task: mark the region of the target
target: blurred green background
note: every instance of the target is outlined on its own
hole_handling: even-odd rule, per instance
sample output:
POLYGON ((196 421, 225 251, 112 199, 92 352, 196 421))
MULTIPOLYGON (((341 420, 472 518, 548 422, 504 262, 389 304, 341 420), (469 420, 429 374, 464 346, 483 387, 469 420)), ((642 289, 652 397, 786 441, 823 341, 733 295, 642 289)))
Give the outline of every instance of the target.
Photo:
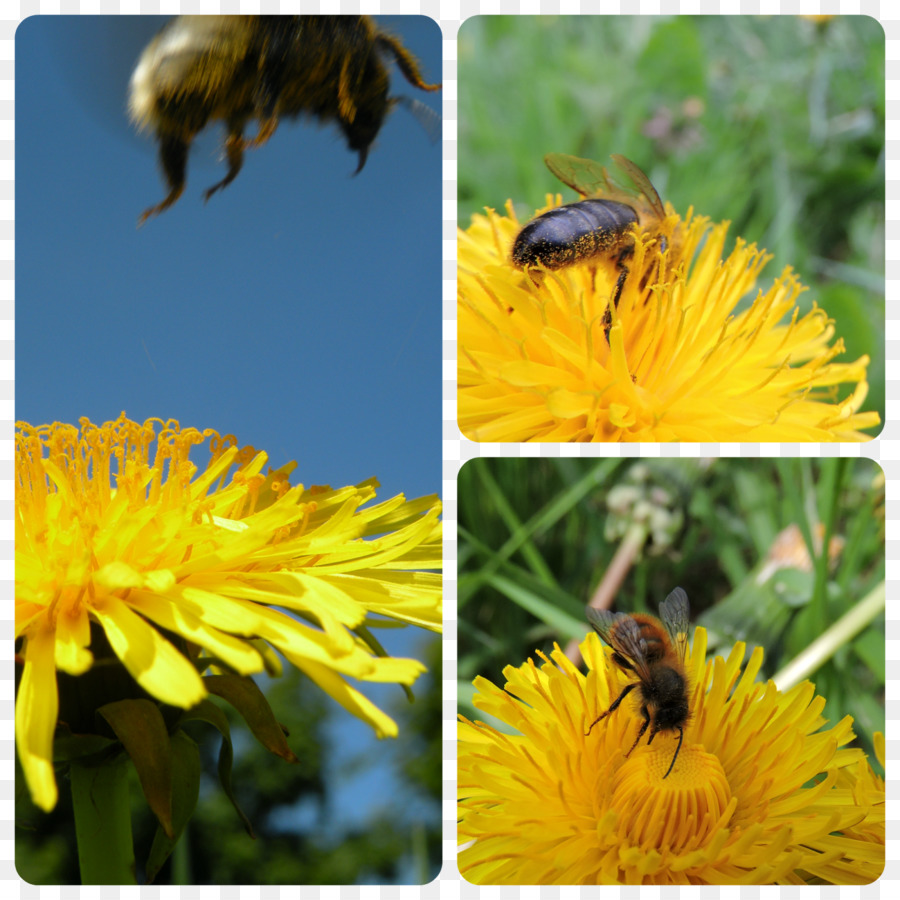
POLYGON ((602 582, 610 588, 615 611, 658 613, 658 605, 676 585, 689 595, 693 623, 708 628, 710 655, 726 655, 736 640, 765 649, 763 678, 771 678, 835 624, 838 633, 834 652, 821 654, 807 677, 827 701, 823 715, 833 724, 849 713, 862 746, 878 769, 872 751, 872 732, 884 732, 885 638, 884 612, 885 538, 884 475, 873 461, 862 459, 670 459, 666 460, 482 459, 467 462, 458 478, 458 665, 460 712, 473 719, 487 718, 471 705, 473 677, 480 674, 502 687, 504 666, 520 666, 539 649, 548 653, 556 642, 581 641, 589 630, 583 609, 602 582), (861 617, 854 628, 847 615, 861 617))
POLYGON ((761 279, 766 286, 789 264, 810 289, 801 298, 802 310, 817 302, 834 320, 848 350, 839 362, 870 354, 870 395, 863 409, 878 411, 884 421, 885 35, 876 19, 842 15, 819 22, 795 16, 593 16, 587 17, 481 16, 466 20, 459 32, 458 219, 463 227, 486 206, 501 209, 510 197, 521 220, 530 218, 549 192, 561 191, 568 202, 577 198, 548 172, 542 161, 546 152, 562 152, 606 162, 611 153, 623 154, 644 169, 662 197, 684 215, 689 207, 715 221, 731 220, 730 241, 740 236, 774 254, 761 279))

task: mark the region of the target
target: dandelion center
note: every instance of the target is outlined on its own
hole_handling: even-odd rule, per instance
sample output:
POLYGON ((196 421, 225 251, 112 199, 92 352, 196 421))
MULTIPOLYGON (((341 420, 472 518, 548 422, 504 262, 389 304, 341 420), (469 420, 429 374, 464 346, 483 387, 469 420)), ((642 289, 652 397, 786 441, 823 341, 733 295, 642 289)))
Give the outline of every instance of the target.
POLYGON ((618 815, 618 835, 625 844, 661 851, 681 852, 704 846, 714 833, 727 825, 735 806, 726 776, 719 759, 698 746, 681 748, 673 771, 663 778, 671 762, 671 750, 664 745, 658 748, 654 745, 650 751, 637 754, 625 762, 617 772, 615 786, 609 805, 618 815))

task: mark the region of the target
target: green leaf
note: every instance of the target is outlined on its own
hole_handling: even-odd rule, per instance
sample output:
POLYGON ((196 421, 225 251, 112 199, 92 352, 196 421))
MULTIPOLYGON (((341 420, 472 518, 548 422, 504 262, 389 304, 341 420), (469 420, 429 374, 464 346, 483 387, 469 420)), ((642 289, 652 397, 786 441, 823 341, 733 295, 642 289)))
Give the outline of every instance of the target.
POLYGON ((144 795, 151 809, 168 836, 172 836, 172 774, 169 735, 161 712, 154 702, 146 699, 119 700, 100 707, 97 711, 108 723, 132 760, 138 775, 144 795))
MULTIPOLYGON (((181 715, 180 724, 189 721, 203 721, 217 729, 223 737, 219 753, 218 772, 221 786, 243 824, 250 837, 256 839, 251 823, 240 807, 234 795, 231 780, 231 776, 233 760, 233 747, 230 735, 230 726, 224 712, 217 706, 209 700, 204 700, 181 715)), ((219 677, 232 677, 230 676, 215 676, 219 677)))
POLYGON ((513 579, 502 576, 494 576, 487 579, 487 584, 500 592, 513 602, 532 614, 564 639, 582 639, 587 631, 586 624, 579 619, 574 618, 546 599, 542 594, 549 594, 549 591, 538 592, 539 585, 535 583, 530 586, 516 583, 513 579))
POLYGON ((210 693, 220 697, 231 705, 243 718, 259 742, 271 752, 292 763, 299 762, 286 741, 283 728, 278 722, 265 696, 252 679, 247 677, 227 675, 206 676, 204 683, 210 693))
POLYGON ((868 628, 852 643, 853 649, 882 685, 886 677, 885 642, 884 635, 874 628, 868 628))
POLYGON ((199 794, 201 767, 199 747, 184 731, 180 730, 170 737, 170 750, 172 762, 172 814, 173 834, 170 838, 160 826, 156 831, 146 865, 146 875, 148 883, 152 883, 179 840, 195 810, 199 794))
POLYGON ((95 734, 74 734, 65 722, 59 722, 54 736, 53 751, 54 762, 62 762, 87 761, 90 757, 99 756, 117 744, 116 740, 95 734))

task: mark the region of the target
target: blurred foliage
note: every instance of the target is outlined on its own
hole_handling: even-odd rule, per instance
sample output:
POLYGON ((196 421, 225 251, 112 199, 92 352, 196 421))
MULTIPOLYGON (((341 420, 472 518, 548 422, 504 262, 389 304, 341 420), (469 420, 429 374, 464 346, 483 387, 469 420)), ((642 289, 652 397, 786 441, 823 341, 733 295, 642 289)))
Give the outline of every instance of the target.
MULTIPOLYGON (((583 611, 622 543, 618 497, 636 483, 680 530, 667 536, 651 535, 626 577, 613 605, 618 611, 657 611, 658 605, 676 585, 685 588, 690 599, 693 621, 708 628, 711 654, 725 654, 736 640, 765 647, 764 677, 770 677, 885 581, 884 475, 875 463, 862 459, 671 459, 634 461, 614 459, 481 459, 469 461, 459 474, 458 670, 461 712, 470 717, 485 719, 471 706, 472 680, 477 674, 503 685, 502 669, 574 639, 580 641, 589 630, 583 611)), ((873 731, 884 731, 885 621, 880 614, 809 676, 827 702, 824 714, 831 723, 851 714, 862 746, 871 754, 873 731)))
POLYGON ((684 216, 689 207, 715 221, 731 220, 730 241, 740 236, 775 255, 762 276, 766 284, 790 264, 810 289, 800 300, 806 308, 815 301, 833 317, 847 348, 843 361, 870 354, 868 409, 878 410, 884 420, 885 34, 877 20, 861 16, 839 16, 820 22, 794 16, 571 16, 480 16, 465 21, 459 33, 459 112, 458 219, 462 226, 485 207, 500 208, 512 197, 521 221, 530 218, 549 192, 562 192, 566 200, 577 199, 544 168, 543 156, 552 150, 606 162, 611 153, 622 153, 643 168, 662 196, 684 216))
MULTIPOLYGON (((349 715, 293 667, 286 667, 283 677, 260 683, 274 711, 289 733, 288 742, 300 761, 293 766, 267 752, 249 736, 243 722, 221 703, 231 722, 235 753, 232 781, 239 804, 252 823, 257 839, 251 839, 219 786, 216 772, 219 742, 212 728, 194 727, 191 734, 200 744, 205 774, 197 810, 176 850, 156 880, 160 884, 419 884, 435 878, 441 866, 441 639, 428 637, 416 654, 429 668, 413 688, 416 701, 410 704, 399 687, 387 694, 386 710, 398 721, 401 736, 350 754, 350 761, 336 764, 335 735, 347 732, 342 723, 337 731, 332 723, 349 715), (363 792, 372 779, 393 786, 389 804, 372 803, 363 792), (337 808, 339 789, 348 782, 362 785, 352 810, 337 808)), ((16 867, 23 879, 35 884, 78 884, 80 880, 75 843, 71 797, 66 780, 60 777, 60 802, 49 816, 36 811, 27 796, 17 792, 16 867)), ((132 788, 132 818, 139 875, 156 827, 134 777, 132 788)))

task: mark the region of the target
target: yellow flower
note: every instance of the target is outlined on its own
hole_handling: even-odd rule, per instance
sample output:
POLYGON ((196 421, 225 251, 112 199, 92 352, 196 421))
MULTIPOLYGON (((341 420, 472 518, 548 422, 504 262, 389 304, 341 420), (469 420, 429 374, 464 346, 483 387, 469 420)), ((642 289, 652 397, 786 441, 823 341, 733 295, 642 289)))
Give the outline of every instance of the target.
POLYGON ((815 879, 830 883, 867 883, 877 879, 884 865, 884 847, 853 832, 883 816, 884 784, 848 789, 849 780, 866 761, 861 750, 839 749, 854 738, 849 717, 821 732, 823 701, 808 681, 782 694, 772 683, 756 683, 763 656, 758 648, 741 671, 746 646, 738 643, 727 659, 706 660, 706 631, 698 627, 687 663, 691 714, 674 767, 667 777, 678 736, 661 731, 649 745, 644 737, 627 759, 641 721, 637 700, 626 699, 615 713, 588 728, 630 681, 611 661, 611 653, 593 633, 580 645, 589 670, 583 675, 557 647, 540 668, 533 663, 504 669, 505 691, 479 677, 475 704, 518 732, 507 735, 488 725, 461 721, 459 760, 459 838, 468 844, 458 855, 462 875, 476 884, 797 884, 815 879))
POLYGON ((242 675, 278 667, 273 648, 380 736, 395 736, 397 725, 345 679, 410 685, 425 668, 419 661, 386 657, 368 632, 370 613, 437 631, 441 629, 440 574, 441 557, 439 503, 434 496, 408 502, 402 495, 374 506, 375 480, 345 488, 291 486, 288 477, 295 463, 264 475, 266 453, 236 447, 234 439, 160 420, 134 423, 123 416, 99 427, 82 418, 80 428, 63 424, 35 427, 19 422, 16 437, 16 521, 15 628, 20 677, 15 714, 17 752, 34 802, 45 811, 55 806, 54 737, 59 711, 57 672, 80 677, 98 661, 98 654, 118 658, 143 691, 164 704, 188 710, 208 696, 197 647, 219 668, 242 675), (210 437, 211 461, 201 475, 189 458, 190 450, 210 437))
MULTIPOLYGON (((669 215, 661 227, 666 242, 639 232, 617 310, 608 308, 618 273, 613 263, 581 264, 553 271, 518 271, 509 261, 511 246, 520 227, 509 203, 506 215, 474 216, 472 226, 458 235, 458 421, 463 434, 477 441, 798 441, 867 440, 861 430, 878 425, 878 413, 860 411, 866 397, 868 356, 843 365, 832 360, 845 350, 824 310, 816 307, 801 317, 795 302, 803 288, 789 267, 742 312, 735 307, 751 291, 770 256, 740 240, 728 258, 722 259, 728 223, 713 226, 705 217, 669 215), (839 385, 854 384, 848 396, 838 400, 839 385)), ((548 196, 548 208, 561 202, 548 196)))
MULTIPOLYGON (((857 857, 866 858, 868 864, 877 870, 884 866, 885 858, 885 780, 875 772, 867 759, 862 759, 854 766, 842 771, 838 783, 838 788, 848 791, 853 800, 860 808, 868 811, 865 819, 844 831, 844 837, 857 841, 857 857)), ((885 739, 883 733, 876 732, 873 737, 875 754, 883 771, 885 767, 885 739)))

